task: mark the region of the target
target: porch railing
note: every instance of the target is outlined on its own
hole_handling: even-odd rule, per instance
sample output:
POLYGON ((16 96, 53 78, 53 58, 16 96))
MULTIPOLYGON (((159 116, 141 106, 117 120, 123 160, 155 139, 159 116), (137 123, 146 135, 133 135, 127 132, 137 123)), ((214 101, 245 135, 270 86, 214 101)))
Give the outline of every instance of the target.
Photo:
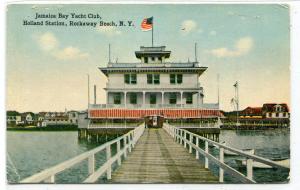
POLYGON ((167 108, 178 109, 184 108, 185 109, 209 109, 214 110, 219 109, 219 105, 217 104, 203 104, 199 105, 195 104, 125 104, 90 104, 89 107, 89 109, 96 109, 115 108, 119 108, 138 109, 163 109, 167 108))

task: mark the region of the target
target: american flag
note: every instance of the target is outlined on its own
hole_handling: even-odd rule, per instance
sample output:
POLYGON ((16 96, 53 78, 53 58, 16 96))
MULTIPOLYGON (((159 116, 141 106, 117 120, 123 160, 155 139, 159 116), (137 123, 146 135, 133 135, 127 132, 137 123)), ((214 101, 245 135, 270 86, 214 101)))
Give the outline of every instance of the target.
POLYGON ((147 31, 152 30, 153 22, 153 17, 149 17, 151 18, 147 18, 143 19, 142 24, 141 22, 141 27, 142 31, 147 31))

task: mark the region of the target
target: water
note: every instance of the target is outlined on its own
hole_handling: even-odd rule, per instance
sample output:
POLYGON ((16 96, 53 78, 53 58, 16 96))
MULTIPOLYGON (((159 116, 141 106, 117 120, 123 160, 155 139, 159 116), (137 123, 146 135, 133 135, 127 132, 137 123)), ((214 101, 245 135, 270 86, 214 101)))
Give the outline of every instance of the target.
MULTIPOLYGON (((19 181, 19 178, 23 179, 54 165, 71 158, 95 147, 100 144, 94 143, 90 144, 83 142, 79 142, 77 136, 77 132, 74 131, 70 132, 33 132, 11 131, 7 131, 7 160, 11 160, 7 164, 7 178, 9 183, 15 183, 19 181), (13 169, 16 168, 16 171, 13 169)), ((76 182, 75 176, 77 176, 75 172, 71 177, 73 176, 73 179, 68 178, 67 175, 57 176, 58 182, 76 182)), ((67 170, 67 172, 63 172, 63 174, 68 173, 74 173, 67 170)), ((82 174, 84 175, 88 172, 83 170, 82 174)), ((80 165, 76 168, 80 167, 84 168, 85 167, 80 165)), ((84 176, 79 176, 80 179, 84 176)))
MULTIPOLYGON (((87 143, 86 141, 79 141, 75 131, 69 132, 35 132, 13 131, 7 131, 7 178, 9 183, 16 183, 21 180, 43 170, 82 153, 95 147, 102 143, 87 143)), ((290 158, 290 133, 288 129, 283 129, 279 130, 251 131, 243 131, 223 130, 220 135, 220 142, 225 141, 227 145, 242 149, 255 149, 255 154, 261 156, 272 159, 290 158)), ((275 169, 254 169, 254 178, 257 182, 264 183, 280 183, 285 182, 288 175, 287 171, 275 169)), ((87 177, 87 162, 84 162, 56 176, 57 183, 79 183, 87 177)), ((236 157, 225 156, 225 162, 245 174, 245 168, 238 168, 234 160, 236 157)), ((96 168, 105 162, 105 152, 100 152, 96 157, 96 168)), ((229 183, 238 183, 238 181, 225 173, 225 181, 229 183)), ((215 175, 218 175, 218 168, 210 163, 210 165, 215 175)), ((213 154, 218 154, 218 150, 210 149, 213 154)), ((104 178, 100 178, 98 182, 105 182, 104 178)), ((111 149, 115 152, 115 146, 111 149)), ((102 144, 107 139, 103 139, 102 144)))
MULTIPOLYGON (((226 145, 236 148, 241 149, 255 149, 255 155, 261 156, 272 160, 289 159, 290 157, 290 133, 289 129, 276 129, 274 130, 241 130, 237 131, 233 130, 222 130, 220 136, 220 142, 226 141, 226 145)), ((253 171, 254 176, 254 180, 259 183, 284 183, 288 181, 287 178, 289 174, 288 170, 271 168, 272 169, 268 169, 254 168, 253 171)), ((235 159, 245 159, 237 156, 225 156, 225 162, 231 166, 246 175, 246 167, 240 167, 236 164, 235 159)), ((225 182, 230 183, 239 183, 239 181, 225 173, 225 182)), ((216 166, 212 165, 211 168, 213 168, 213 172, 217 175, 219 170, 216 166)), ((214 150, 212 147, 211 152, 217 156, 219 150, 214 150)))

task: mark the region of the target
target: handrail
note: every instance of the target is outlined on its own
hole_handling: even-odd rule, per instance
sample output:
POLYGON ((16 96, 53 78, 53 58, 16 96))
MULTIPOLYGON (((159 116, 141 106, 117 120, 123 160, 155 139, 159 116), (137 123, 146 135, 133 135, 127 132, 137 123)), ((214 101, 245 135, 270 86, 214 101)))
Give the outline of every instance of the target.
POLYGON ((279 164, 271 160, 265 158, 250 154, 244 152, 238 149, 227 146, 211 140, 188 131, 187 130, 172 126, 168 124, 164 123, 163 127, 166 132, 172 136, 175 140, 177 142, 184 145, 185 149, 189 145, 189 152, 192 153, 193 148, 196 152, 196 159, 199 159, 199 153, 205 156, 205 168, 208 168, 208 163, 210 159, 212 161, 219 166, 219 182, 224 182, 224 171, 238 178, 241 182, 246 183, 257 183, 253 179, 253 160, 273 167, 284 169, 289 169, 291 168, 279 164), (246 161, 247 175, 245 175, 236 170, 225 163, 224 162, 224 149, 237 154, 241 156, 246 157, 246 161), (210 154, 208 147, 208 143, 212 144, 219 147, 219 159, 210 154), (205 141, 205 148, 204 150, 199 147, 199 140, 205 141), (192 142, 195 136, 196 140, 196 144, 192 142), (187 133, 190 136, 187 139, 187 133))
POLYGON ((127 156, 127 149, 129 153, 144 132, 144 123, 132 130, 125 134, 113 140, 99 146, 91 150, 81 154, 75 157, 40 172, 24 179, 19 183, 38 183, 42 182, 51 183, 55 183, 55 175, 87 159, 88 159, 88 165, 89 177, 83 182, 88 183, 92 183, 96 181, 99 177, 105 173, 107 174, 107 179, 111 179, 112 164, 117 161, 120 167, 123 154, 125 159, 127 156), (95 154, 105 149, 106 151, 106 162, 95 172, 95 154), (117 143, 117 151, 115 155, 111 158, 111 145, 117 143), (121 150, 121 140, 123 140, 123 147, 121 150))

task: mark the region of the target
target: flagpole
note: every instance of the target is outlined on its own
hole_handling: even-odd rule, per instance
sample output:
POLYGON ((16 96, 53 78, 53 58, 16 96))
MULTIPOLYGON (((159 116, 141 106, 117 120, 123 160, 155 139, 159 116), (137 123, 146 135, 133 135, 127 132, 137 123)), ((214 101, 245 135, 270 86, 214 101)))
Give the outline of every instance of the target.
POLYGON ((152 48, 153 46, 153 37, 154 23, 154 18, 152 16, 152 48))

